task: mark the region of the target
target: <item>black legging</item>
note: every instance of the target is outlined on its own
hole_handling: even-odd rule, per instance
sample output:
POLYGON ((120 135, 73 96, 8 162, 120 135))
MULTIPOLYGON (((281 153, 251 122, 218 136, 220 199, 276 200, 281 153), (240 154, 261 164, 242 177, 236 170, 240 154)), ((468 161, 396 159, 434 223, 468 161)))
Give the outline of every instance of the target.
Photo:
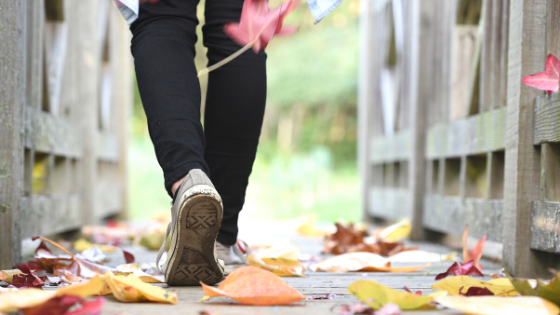
MULTIPOLYGON (((198 0, 162 0, 155 3, 145 3, 140 5, 139 17, 130 27, 133 34, 131 50, 135 60, 135 67, 140 94, 147 117, 150 136, 153 141, 158 161, 164 172, 165 186, 170 196, 173 183, 185 176, 192 169, 201 169, 207 173, 223 199, 224 215, 218 241, 226 246, 236 243, 238 230, 237 223, 239 213, 243 207, 248 180, 254 162, 264 114, 266 95, 266 55, 263 51, 257 54, 250 49, 226 65, 210 73, 204 119, 204 131, 200 121, 201 93, 194 61, 195 52, 198 0)), ((222 31, 226 22, 239 22, 243 0, 206 0, 205 11, 205 24, 202 29, 209 65, 216 64, 242 47, 233 41, 222 31)))

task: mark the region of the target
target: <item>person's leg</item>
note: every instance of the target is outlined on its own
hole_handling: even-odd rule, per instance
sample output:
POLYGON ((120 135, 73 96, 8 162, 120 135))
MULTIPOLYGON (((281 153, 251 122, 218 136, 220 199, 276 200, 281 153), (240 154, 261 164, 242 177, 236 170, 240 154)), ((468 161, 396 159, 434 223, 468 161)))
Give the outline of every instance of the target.
POLYGON ((197 40, 196 29, 198 22, 196 15, 198 0, 162 0, 155 3, 144 3, 140 5, 139 17, 130 27, 133 34, 131 50, 133 54, 139 90, 147 118, 150 135, 154 145, 158 161, 164 172, 165 186, 170 196, 172 185, 183 178, 192 169, 200 169, 209 174, 208 166, 204 158, 204 134, 200 119, 200 87, 194 62, 195 44, 197 40))
MULTIPOLYGON (((237 224, 238 216, 244 204, 246 190, 256 153, 264 115, 266 96, 266 55, 263 51, 257 54, 249 50, 220 68, 209 73, 209 78, 204 121, 205 125, 206 145, 205 159, 210 169, 210 178, 221 196, 224 204, 224 214, 221 228, 217 240, 224 245, 232 245, 236 242, 238 230, 237 224)), ((208 49, 209 66, 222 60, 241 48, 222 31, 226 22, 239 22, 243 0, 206 0, 205 15, 206 20, 203 29, 204 44, 208 49)))

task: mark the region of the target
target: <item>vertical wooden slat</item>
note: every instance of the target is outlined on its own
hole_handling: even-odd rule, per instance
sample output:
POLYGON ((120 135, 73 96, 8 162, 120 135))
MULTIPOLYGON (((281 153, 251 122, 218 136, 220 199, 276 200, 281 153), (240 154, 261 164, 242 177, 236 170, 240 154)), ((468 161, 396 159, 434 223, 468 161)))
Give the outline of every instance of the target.
POLYGON ((483 25, 483 35, 481 56, 480 63, 480 94, 479 109, 481 113, 487 111, 493 107, 494 73, 493 69, 494 59, 493 49, 495 44, 495 39, 493 34, 495 20, 494 19, 494 3, 497 1, 489 0, 484 0, 483 3, 482 13, 483 25))
POLYGON ((19 261, 21 255, 20 224, 19 212, 20 198, 23 192, 23 168, 24 152, 21 131, 26 92, 26 69, 25 65, 26 57, 25 50, 26 44, 26 24, 27 10, 25 1, 0 0, 0 57, 0 110, 0 261, 0 269, 9 269, 19 261))
POLYGON ((539 268, 539 264, 545 265, 551 263, 545 253, 530 250, 531 230, 531 203, 539 198, 540 166, 540 151, 533 146, 534 119, 534 106, 535 98, 543 92, 521 84, 521 80, 523 76, 539 72, 544 70, 546 54, 546 26, 543 22, 547 19, 547 0, 511 0, 509 32, 507 119, 505 168, 505 180, 503 220, 503 257, 506 268, 516 276, 533 276, 537 274, 547 274, 546 268, 539 268))

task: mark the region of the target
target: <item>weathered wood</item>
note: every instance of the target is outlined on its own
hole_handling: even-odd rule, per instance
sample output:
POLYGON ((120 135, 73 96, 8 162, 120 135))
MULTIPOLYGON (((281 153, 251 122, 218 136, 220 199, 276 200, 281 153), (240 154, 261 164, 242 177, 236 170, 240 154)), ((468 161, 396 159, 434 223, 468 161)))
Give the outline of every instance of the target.
POLYGON ((385 136, 375 137, 370 140, 370 151, 369 155, 371 159, 369 163, 377 164, 405 160, 409 158, 411 154, 411 134, 409 130, 405 130, 394 134, 385 136))
POLYGON ((1 80, 0 85, 0 233, 0 269, 9 269, 20 260, 21 252, 21 243, 19 239, 20 227, 20 204, 19 197, 23 191, 23 166, 24 152, 20 134, 21 132, 26 93, 25 61, 26 41, 27 6, 25 1, 17 1, 1 0, 0 5, 0 57, 0 76, 1 80))
POLYGON ((474 84, 472 83, 476 74, 480 56, 480 46, 479 41, 478 26, 468 25, 457 25, 455 29, 453 45, 453 87, 451 99, 450 120, 455 120, 466 117, 469 113, 474 84))
POLYGON ((408 189, 388 187, 372 187, 369 189, 368 204, 369 204, 368 213, 372 216, 390 220, 395 220, 410 217, 409 209, 405 205, 410 204, 410 194, 408 189))
POLYGON ((455 157, 463 155, 472 155, 494 151, 503 150, 504 146, 504 139, 506 123, 506 111, 499 108, 498 109, 452 122, 447 124, 438 124, 431 127, 427 130, 426 137, 426 158, 432 159, 438 157, 455 157))
POLYGON ((540 165, 541 167, 540 175, 541 173, 540 188, 540 196, 539 200, 544 201, 560 202, 560 187, 557 185, 560 181, 560 145, 556 144, 543 144, 541 147, 541 161, 540 165))
POLYGON ((496 22, 494 17, 495 1, 493 0, 484 0, 483 3, 482 13, 483 33, 482 47, 480 63, 480 91, 479 95, 480 99, 479 104, 479 112, 483 113, 493 108, 494 96, 494 86, 493 84, 496 78, 494 76, 494 57, 493 50, 495 38, 494 37, 494 23, 496 22))
POLYGON ((560 203, 556 202, 534 201, 532 204, 532 214, 531 239, 530 244, 530 248, 553 253, 560 253, 560 203))
POLYGON ((544 95, 537 97, 535 102, 534 119, 534 136, 533 143, 536 145, 548 142, 560 142, 560 92, 556 92, 556 93, 544 95))
POLYGON ((549 259, 542 254, 530 250, 531 234, 531 215, 532 201, 539 199, 540 165, 540 153, 533 145, 534 123, 534 114, 533 107, 536 97, 542 93, 536 89, 520 84, 523 76, 543 71, 546 54, 546 27, 545 23, 547 15, 547 0, 511 0, 510 12, 508 70, 507 124, 505 164, 505 179, 503 225, 503 236, 504 244, 503 255, 506 268, 517 276, 532 276, 546 273, 546 265, 550 265, 549 259))
POLYGON ((481 237, 488 234, 488 239, 497 242, 502 242, 502 215, 504 204, 503 200, 487 200, 476 198, 466 198, 436 195, 426 195, 424 199, 424 210, 423 223, 425 227, 435 231, 457 235, 461 233, 467 224, 469 224, 469 235, 477 237, 481 237))

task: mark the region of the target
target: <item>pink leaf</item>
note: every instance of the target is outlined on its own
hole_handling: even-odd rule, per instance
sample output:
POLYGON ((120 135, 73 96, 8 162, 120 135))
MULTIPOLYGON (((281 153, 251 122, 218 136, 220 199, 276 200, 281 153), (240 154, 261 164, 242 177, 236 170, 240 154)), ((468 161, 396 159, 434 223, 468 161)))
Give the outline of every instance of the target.
POLYGON ((463 257, 465 261, 469 261, 473 260, 475 266, 480 270, 484 268, 480 265, 478 263, 482 256, 484 244, 487 236, 486 235, 479 240, 470 253, 468 252, 467 243, 468 229, 468 225, 467 225, 464 231, 463 236, 463 257))
POLYGON ((560 63, 557 58, 553 54, 548 54, 546 61, 546 70, 542 72, 531 75, 526 76, 522 79, 522 83, 535 88, 546 91, 548 94, 559 90, 559 77, 560 63))
POLYGON ((482 277, 483 275, 480 270, 475 267, 477 266, 474 266, 474 261, 470 261, 463 264, 462 265, 456 262, 449 268, 446 272, 438 274, 435 279, 435 280, 439 280, 445 278, 450 275, 459 276, 465 275, 472 276, 478 276, 482 277))
POLYGON ((235 42, 243 46, 253 43, 252 47, 255 52, 258 52, 266 47, 271 39, 277 34, 282 35, 294 34, 295 29, 291 28, 283 28, 283 21, 286 16, 296 8, 300 0, 288 0, 272 11, 269 11, 268 0, 245 0, 242 11, 239 23, 227 23, 224 30, 235 42))

